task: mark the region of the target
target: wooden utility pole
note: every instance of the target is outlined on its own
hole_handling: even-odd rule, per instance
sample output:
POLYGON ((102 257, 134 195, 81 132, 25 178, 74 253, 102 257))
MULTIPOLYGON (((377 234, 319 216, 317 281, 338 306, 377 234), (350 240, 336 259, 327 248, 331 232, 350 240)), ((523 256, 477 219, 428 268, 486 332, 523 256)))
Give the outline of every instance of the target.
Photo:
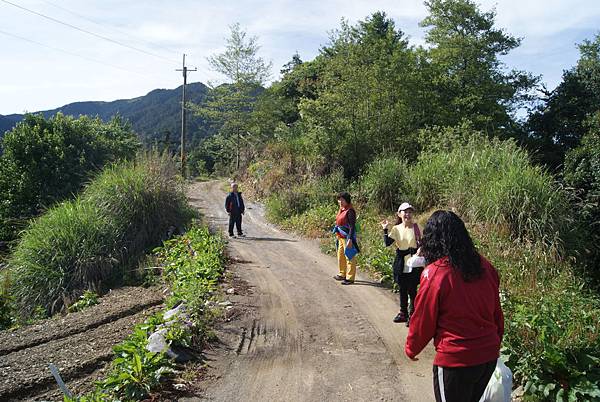
POLYGON ((176 69, 176 71, 182 71, 183 77, 182 95, 181 112, 181 138, 180 142, 181 160, 181 173, 184 178, 185 176, 185 149, 186 127, 186 93, 187 77, 187 73, 193 71, 197 71, 197 68, 192 69, 188 69, 185 64, 185 58, 187 56, 183 53, 183 58, 182 69, 176 69))

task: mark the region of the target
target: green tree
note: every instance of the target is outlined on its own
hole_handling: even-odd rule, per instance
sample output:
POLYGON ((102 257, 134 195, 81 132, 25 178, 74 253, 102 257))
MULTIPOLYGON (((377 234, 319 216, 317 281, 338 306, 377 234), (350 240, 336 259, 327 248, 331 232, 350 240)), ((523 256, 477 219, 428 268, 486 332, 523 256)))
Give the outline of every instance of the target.
POLYGON ((0 240, 11 240, 30 218, 37 215, 52 204, 65 199, 77 193, 89 178, 106 164, 118 160, 133 157, 141 144, 128 124, 117 117, 105 124, 98 118, 94 119, 84 116, 77 119, 59 114, 47 120, 40 115, 26 115, 23 121, 3 137, 1 144, 2 153, 0 159, 0 240))
POLYGON ((564 72, 561 83, 552 91, 546 91, 546 97, 542 99, 538 108, 530 117, 528 123, 528 136, 525 141, 529 146, 539 153, 539 160, 552 168, 556 168, 562 164, 566 153, 577 146, 588 129, 586 122, 588 118, 600 109, 600 34, 595 36, 593 40, 586 40, 579 45, 580 57, 575 67, 564 72))
POLYGON ((237 23, 230 27, 230 36, 227 40, 225 52, 208 57, 211 67, 225 77, 226 82, 212 89, 208 99, 205 105, 193 107, 197 113, 206 117, 218 128, 218 136, 223 147, 222 152, 222 160, 228 160, 235 154, 235 165, 238 170, 240 166, 241 148, 251 146, 254 140, 251 130, 251 116, 257 96, 262 92, 264 85, 269 78, 272 64, 257 55, 260 48, 256 36, 249 37, 237 23))
POLYGON ((600 272, 598 268, 600 264, 600 250, 598 246, 600 242, 600 111, 598 111, 585 122, 585 127, 589 130, 583 136, 579 145, 566 153, 563 173, 565 184, 575 193, 576 199, 575 210, 582 228, 582 232, 587 234, 581 243, 585 243, 577 248, 581 251, 584 263, 592 270, 596 280, 600 282, 600 272))
POLYGON ((520 40, 495 27, 495 11, 482 12, 476 3, 470 0, 427 0, 425 4, 430 14, 421 22, 421 26, 428 28, 425 40, 430 47, 423 51, 421 69, 423 90, 430 94, 427 111, 431 118, 430 123, 443 126, 453 126, 466 119, 473 122, 474 128, 495 135, 502 134, 513 127, 514 115, 517 108, 531 99, 531 90, 538 80, 525 72, 513 70, 505 72, 505 67, 499 58, 519 46, 520 40))
MULTIPOLYGON (((316 96, 303 96, 299 103, 299 112, 306 127, 307 135, 316 147, 316 152, 324 158, 331 170, 341 165, 347 177, 357 176, 376 154, 382 152, 398 152, 413 156, 416 143, 413 137, 420 123, 418 80, 415 53, 410 47, 402 31, 396 29, 394 22, 381 12, 377 12, 353 27, 343 20, 340 28, 332 33, 329 45, 321 49, 320 55, 312 62, 317 66, 317 81, 312 87, 316 96)), ((300 72, 309 71, 304 62, 300 67, 300 72)))

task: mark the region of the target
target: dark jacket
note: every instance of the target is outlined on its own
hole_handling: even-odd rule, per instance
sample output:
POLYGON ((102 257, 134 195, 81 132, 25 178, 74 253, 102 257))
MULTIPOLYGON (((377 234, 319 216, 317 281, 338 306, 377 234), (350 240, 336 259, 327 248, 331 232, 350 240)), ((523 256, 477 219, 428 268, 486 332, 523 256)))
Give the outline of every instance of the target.
POLYGON ((241 192, 238 192, 236 198, 236 193, 230 192, 227 196, 225 202, 225 208, 228 213, 237 214, 241 214, 245 212, 245 207, 241 192), (239 201, 239 206, 238 204, 239 201))

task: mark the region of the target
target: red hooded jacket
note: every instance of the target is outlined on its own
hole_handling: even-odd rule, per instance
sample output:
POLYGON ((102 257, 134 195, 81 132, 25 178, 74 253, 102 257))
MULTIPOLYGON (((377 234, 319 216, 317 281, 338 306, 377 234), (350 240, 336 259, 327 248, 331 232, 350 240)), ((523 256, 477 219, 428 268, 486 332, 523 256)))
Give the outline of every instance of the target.
POLYGON ((499 298, 499 277, 497 271, 485 258, 481 258, 483 272, 479 279, 466 283, 459 272, 452 268, 446 256, 427 266, 421 275, 420 286, 416 299, 414 312, 411 318, 409 332, 405 347, 405 354, 411 358, 419 354, 433 337, 436 351, 434 365, 445 367, 464 367, 482 364, 498 358, 504 330, 504 320, 499 298))

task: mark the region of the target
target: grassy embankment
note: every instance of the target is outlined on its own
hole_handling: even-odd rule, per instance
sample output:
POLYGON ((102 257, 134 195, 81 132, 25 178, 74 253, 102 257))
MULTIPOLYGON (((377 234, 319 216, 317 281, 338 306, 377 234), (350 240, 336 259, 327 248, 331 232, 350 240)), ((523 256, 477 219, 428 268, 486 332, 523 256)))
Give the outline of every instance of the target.
POLYGON ((31 222, 8 259, 8 267, 2 274, 2 302, 0 319, 8 326, 47 316, 69 307, 74 310, 93 304, 96 294, 115 286, 146 281, 162 281, 171 289, 166 299, 167 310, 179 306, 178 313, 169 318, 159 313, 133 328, 130 336, 114 348, 115 354, 108 376, 97 383, 92 393, 74 399, 81 401, 141 400, 160 389, 164 378, 175 374, 177 365, 165 350, 159 352, 147 350, 150 334, 163 329, 162 337, 169 348, 200 348, 211 334, 210 327, 216 310, 206 303, 214 297, 224 266, 224 242, 201 225, 194 225, 186 234, 170 240, 166 240, 172 233, 185 230, 195 214, 186 201, 182 180, 178 177, 175 165, 167 158, 149 155, 104 169, 77 198, 58 204, 31 222), (143 265, 152 250, 152 259, 160 268, 160 276, 149 275, 143 265))
POLYGON ((76 199, 60 203, 32 222, 22 235, 12 254, 7 261, 9 266, 3 271, 2 292, 6 310, 19 324, 33 317, 44 317, 62 310, 77 300, 86 289, 100 293, 109 288, 131 281, 138 281, 143 273, 138 267, 145 255, 164 240, 170 232, 182 229, 194 215, 186 201, 181 180, 177 177, 175 165, 166 159, 155 156, 145 156, 133 162, 127 162, 107 168, 92 181, 76 199))

